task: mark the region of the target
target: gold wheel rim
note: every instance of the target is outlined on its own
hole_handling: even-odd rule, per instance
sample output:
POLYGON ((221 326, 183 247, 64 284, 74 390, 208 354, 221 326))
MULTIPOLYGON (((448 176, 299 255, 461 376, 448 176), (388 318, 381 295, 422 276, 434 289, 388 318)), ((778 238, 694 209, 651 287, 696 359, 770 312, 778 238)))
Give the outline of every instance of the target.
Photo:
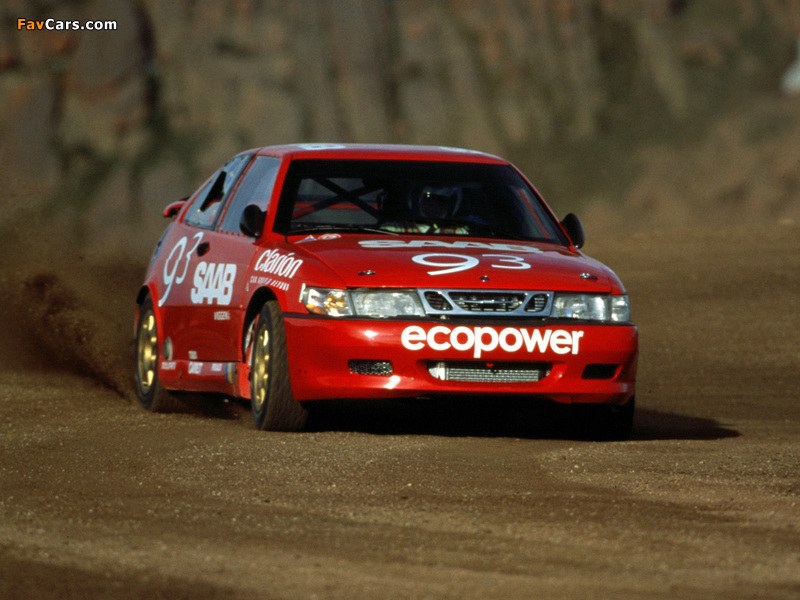
POLYGON ((137 350, 137 372, 139 385, 142 393, 147 394, 153 385, 156 377, 158 350, 158 340, 155 319, 152 312, 148 312, 144 317, 140 328, 138 345, 137 350))
POLYGON ((253 351, 253 401, 256 411, 261 412, 267 399, 270 354, 269 347, 269 332, 265 327, 258 334, 253 351))

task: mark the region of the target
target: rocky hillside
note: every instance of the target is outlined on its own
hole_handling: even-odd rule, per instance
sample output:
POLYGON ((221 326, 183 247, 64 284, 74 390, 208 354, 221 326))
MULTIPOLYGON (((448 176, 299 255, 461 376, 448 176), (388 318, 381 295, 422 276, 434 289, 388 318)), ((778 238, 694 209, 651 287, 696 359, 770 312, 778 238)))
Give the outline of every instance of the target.
POLYGON ((783 219, 798 218, 800 99, 781 92, 781 78, 794 59, 800 28, 800 3, 787 0, 264 0, 4 0, 0 12, 0 180, 6 225, 44 213, 66 231, 80 234, 89 247, 147 252, 163 224, 155 216, 165 203, 189 193, 212 170, 236 151, 252 146, 307 141, 421 143, 464 146, 505 155, 529 174, 560 213, 580 207, 590 221, 624 231, 635 223, 682 222, 732 208, 783 219), (63 24, 113 20, 114 30, 94 31, 63 28, 63 24))

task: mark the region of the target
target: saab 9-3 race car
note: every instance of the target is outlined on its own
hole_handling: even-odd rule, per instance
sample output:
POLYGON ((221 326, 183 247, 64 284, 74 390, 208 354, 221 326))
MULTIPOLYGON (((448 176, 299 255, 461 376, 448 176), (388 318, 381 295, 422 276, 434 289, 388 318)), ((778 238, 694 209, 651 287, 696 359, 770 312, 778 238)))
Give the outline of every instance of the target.
POLYGON ((173 218, 154 252, 145 281, 137 297, 135 382, 141 404, 150 411, 168 411, 184 393, 217 393, 250 401, 256 427, 263 430, 297 430, 305 424, 309 400, 463 397, 522 398, 566 404, 592 411, 597 437, 619 439, 629 436, 633 419, 638 343, 624 288, 612 270, 582 254, 583 228, 574 214, 560 222, 528 180, 506 160, 478 152, 434 147, 310 144, 256 149, 236 155, 187 199, 168 206, 163 216, 173 218))

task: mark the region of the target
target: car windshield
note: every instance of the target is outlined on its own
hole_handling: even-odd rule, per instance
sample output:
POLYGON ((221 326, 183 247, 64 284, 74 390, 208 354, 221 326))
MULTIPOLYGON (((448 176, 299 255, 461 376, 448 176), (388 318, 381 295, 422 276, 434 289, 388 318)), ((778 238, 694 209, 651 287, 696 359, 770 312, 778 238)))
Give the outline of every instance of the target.
POLYGON ((394 161, 390 160, 306 160, 293 161, 287 174, 275 230, 287 234, 307 234, 323 232, 367 232, 387 234, 448 235, 567 243, 554 220, 535 193, 512 167, 506 165, 471 163, 394 161))

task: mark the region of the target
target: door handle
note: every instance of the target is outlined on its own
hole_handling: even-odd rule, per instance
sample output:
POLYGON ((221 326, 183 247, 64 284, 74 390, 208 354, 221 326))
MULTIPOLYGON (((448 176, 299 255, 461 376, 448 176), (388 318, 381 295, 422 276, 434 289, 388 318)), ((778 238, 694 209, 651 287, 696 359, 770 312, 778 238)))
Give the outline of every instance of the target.
POLYGON ((206 254, 209 250, 210 248, 210 243, 208 242, 201 242, 197 247, 197 254, 198 256, 202 256, 206 254))

